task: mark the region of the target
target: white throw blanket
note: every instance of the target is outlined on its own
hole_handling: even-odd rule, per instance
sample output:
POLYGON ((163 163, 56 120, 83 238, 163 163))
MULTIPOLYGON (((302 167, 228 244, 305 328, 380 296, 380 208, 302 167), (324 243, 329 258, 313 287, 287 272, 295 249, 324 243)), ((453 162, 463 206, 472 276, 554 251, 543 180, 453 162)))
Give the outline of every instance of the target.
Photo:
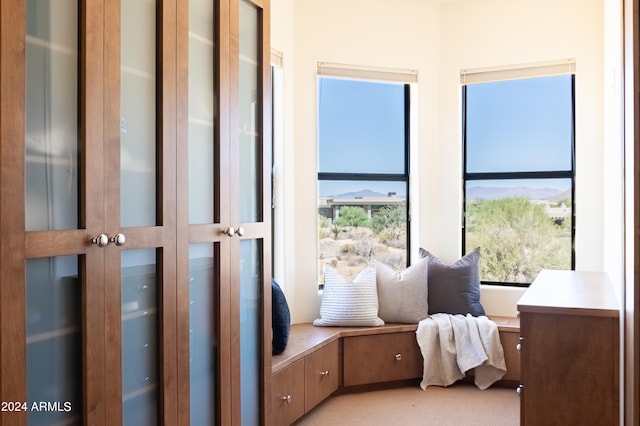
POLYGON ((447 386, 464 377, 464 372, 474 368, 474 382, 478 388, 485 389, 504 376, 506 369, 503 349, 500 340, 497 325, 485 316, 474 317, 469 314, 464 315, 434 314, 420 321, 416 333, 417 340, 424 360, 423 379, 420 385, 422 389, 426 389, 429 385, 447 386))

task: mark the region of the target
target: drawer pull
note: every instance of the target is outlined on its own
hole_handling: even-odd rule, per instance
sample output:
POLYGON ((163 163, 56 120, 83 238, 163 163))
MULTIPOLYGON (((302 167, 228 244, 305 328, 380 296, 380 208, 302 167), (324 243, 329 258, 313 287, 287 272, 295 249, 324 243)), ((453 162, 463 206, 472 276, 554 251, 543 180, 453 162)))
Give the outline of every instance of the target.
POLYGON ((292 398, 291 395, 289 395, 281 397, 282 401, 288 404, 290 404, 292 402, 292 398))
POLYGON ((320 374, 322 377, 323 378, 328 378, 330 374, 331 373, 327 370, 323 370, 325 371, 321 371, 320 374))
POLYGON ((395 358, 397 361, 401 361, 402 359, 403 358, 401 353, 397 353, 395 356, 395 358))

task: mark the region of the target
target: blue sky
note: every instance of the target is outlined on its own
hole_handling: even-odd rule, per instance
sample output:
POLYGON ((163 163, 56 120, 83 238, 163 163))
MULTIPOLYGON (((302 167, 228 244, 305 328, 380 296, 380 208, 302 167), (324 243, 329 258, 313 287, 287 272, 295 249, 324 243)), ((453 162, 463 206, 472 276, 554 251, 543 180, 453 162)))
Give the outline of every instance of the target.
MULTIPOLYGON (((318 171, 323 172, 352 173, 385 173, 400 174, 404 172, 405 163, 404 154, 404 85, 400 84, 321 77, 318 81, 318 97, 319 101, 318 116, 318 156, 319 160, 318 171)), ((367 189, 382 193, 395 192, 400 196, 406 196, 405 183, 391 182, 348 182, 325 181, 320 184, 319 192, 321 196, 336 195, 342 193, 367 189)))
POLYGON ((467 172, 503 172, 571 170, 572 99, 571 94, 572 86, 570 74, 550 77, 523 79, 467 85, 467 172))
POLYGON ((382 83, 358 80, 337 79, 324 77, 318 80, 319 118, 318 134, 319 148, 319 172, 333 172, 402 173, 404 169, 404 88, 402 84, 382 83))
MULTIPOLYGON (((467 172, 502 172, 571 170, 572 104, 572 77, 567 75, 467 85, 467 172)), ((404 173, 404 86, 399 84, 321 77, 318 81, 318 171, 352 173, 404 173)), ((329 182, 320 182, 319 195, 325 196, 366 189, 384 193, 395 191, 400 196, 406 196, 404 183, 372 182, 329 182)), ((526 181, 470 182, 469 186, 516 186, 525 183, 533 187, 547 186, 567 190, 571 181, 564 179, 550 179, 543 182, 526 181)))

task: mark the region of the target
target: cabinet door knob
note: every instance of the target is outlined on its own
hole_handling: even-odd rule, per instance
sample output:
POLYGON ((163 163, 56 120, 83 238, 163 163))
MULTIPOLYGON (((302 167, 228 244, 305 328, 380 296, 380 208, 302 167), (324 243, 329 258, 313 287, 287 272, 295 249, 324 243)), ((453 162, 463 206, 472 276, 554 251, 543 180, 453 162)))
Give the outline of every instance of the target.
POLYGON ((109 239, 109 241, 114 243, 117 246, 122 246, 125 244, 126 240, 126 239, 125 235, 121 233, 117 233, 109 239))
POLYGON ((519 343, 516 345, 516 349, 519 353, 520 352, 522 347, 521 343, 519 343))
POLYGON ((331 373, 327 370, 323 370, 325 371, 321 371, 320 373, 323 379, 324 378, 328 378, 330 374, 331 373))
POLYGON ((103 248, 108 245, 109 241, 109 237, 106 234, 102 233, 92 239, 92 243, 96 245, 101 248, 103 248))
POLYGON ((281 397, 282 401, 288 404, 290 404, 292 402, 292 398, 291 395, 289 395, 281 397))
POLYGON ((232 227, 228 227, 230 228, 226 228, 223 232, 224 234, 230 237, 237 236, 241 237, 244 235, 245 231, 243 227, 238 227, 236 228, 232 227))
POLYGON ((524 388, 523 385, 519 385, 516 389, 517 394, 521 396, 524 388))
POLYGON ((401 361, 402 359, 403 358, 401 353, 397 353, 395 356, 395 358, 397 361, 401 361))

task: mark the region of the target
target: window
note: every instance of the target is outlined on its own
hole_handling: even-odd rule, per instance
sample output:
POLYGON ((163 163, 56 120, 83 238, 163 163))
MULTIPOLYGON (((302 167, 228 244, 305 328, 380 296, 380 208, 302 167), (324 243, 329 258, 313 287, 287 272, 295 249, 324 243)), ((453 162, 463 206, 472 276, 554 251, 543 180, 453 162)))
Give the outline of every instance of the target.
POLYGON ((397 270, 406 269, 408 246, 409 142, 409 84, 318 76, 318 205, 319 281, 322 285, 322 269, 329 262, 345 279, 351 279, 373 259, 386 264, 397 270))
POLYGON ((475 83, 463 85, 464 196, 463 253, 479 246, 482 252, 481 267, 481 280, 486 283, 525 285, 530 284, 541 269, 573 269, 575 262, 573 249, 575 230, 574 188, 574 75, 564 74, 475 83))
POLYGON ((281 285, 284 280, 285 260, 284 251, 285 210, 283 205, 284 197, 284 192, 283 166, 284 160, 283 109, 284 75, 282 65, 282 53, 272 49, 271 56, 271 62, 272 138, 272 198, 271 202, 272 224, 272 275, 281 285))

